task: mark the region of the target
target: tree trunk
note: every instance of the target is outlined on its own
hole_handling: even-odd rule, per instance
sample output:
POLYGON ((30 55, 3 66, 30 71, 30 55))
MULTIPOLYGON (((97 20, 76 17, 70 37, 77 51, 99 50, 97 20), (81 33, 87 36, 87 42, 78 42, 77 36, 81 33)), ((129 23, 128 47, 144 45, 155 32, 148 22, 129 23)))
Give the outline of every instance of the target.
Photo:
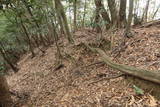
POLYGON ((34 22, 38 29, 38 30, 40 37, 41 43, 44 45, 42 46, 47 46, 43 37, 41 31, 39 31, 40 30, 40 26, 33 14, 30 7, 27 2, 26 0, 23 0, 23 2, 27 10, 34 22))
POLYGON ((96 9, 98 13, 96 14, 100 14, 105 22, 106 22, 106 29, 109 29, 110 27, 109 23, 110 25, 110 19, 108 14, 105 8, 104 7, 103 2, 102 4, 102 0, 94 0, 96 7, 96 9))
POLYGON ((19 69, 16 67, 8 57, 5 51, 4 47, 2 43, 0 43, 0 52, 3 58, 11 68, 15 73, 18 72, 19 69))
POLYGON ((54 40, 56 45, 58 57, 57 60, 58 58, 58 62, 56 63, 61 64, 61 60, 62 56, 59 45, 58 44, 58 34, 56 30, 55 24, 54 24, 53 20, 51 20, 53 29, 52 32, 54 35, 54 40))
POLYGON ((95 23, 96 24, 92 27, 95 28, 96 28, 96 32, 99 33, 101 32, 101 28, 99 24, 100 19, 99 10, 100 9, 96 9, 95 21, 94 19, 95 23))
POLYGON ((65 14, 63 6, 60 0, 54 0, 55 2, 55 6, 57 6, 57 11, 60 15, 63 20, 63 23, 67 37, 68 41, 71 43, 75 42, 74 41, 72 37, 72 33, 71 35, 70 30, 68 24, 67 18, 65 14))
POLYGON ((158 11, 159 11, 160 6, 160 4, 154 13, 152 17, 152 19, 153 21, 155 17, 158 11))
POLYGON ((133 36, 130 30, 131 28, 132 19, 133 15, 133 10, 134 4, 133 0, 129 0, 129 11, 128 20, 125 32, 124 36, 127 37, 132 37, 133 36))
POLYGON ((9 90, 8 84, 6 79, 1 73, 0 75, 0 107, 11 107, 12 101, 9 90))
POLYGON ((87 0, 85 0, 84 9, 83 13, 84 11, 83 15, 82 26, 83 28, 85 24, 85 18, 87 5, 87 0))
POLYGON ((117 13, 115 0, 108 0, 108 5, 110 12, 111 15, 111 19, 112 25, 116 25, 117 21, 117 13))
POLYGON ((74 31, 76 31, 77 27, 77 0, 74 0, 73 4, 74 6, 74 31))
POLYGON ((20 18, 21 24, 23 31, 25 34, 27 38, 27 42, 29 46, 30 51, 32 55, 32 58, 36 56, 35 55, 31 42, 29 35, 25 26, 23 23, 22 18, 21 20, 21 16, 20 18))
POLYGON ((148 16, 148 12, 150 1, 151 0, 148 0, 146 6, 145 10, 144 17, 143 21, 146 22, 147 22, 148 16))
MULTIPOLYGON (((62 22, 62 19, 60 13, 57 11, 58 9, 57 5, 55 5, 55 9, 56 9, 56 15, 53 12, 52 14, 55 17, 55 19, 57 19, 60 26, 60 32, 61 32, 61 34, 64 34, 65 33, 65 30, 64 30, 65 29, 62 22), (56 16, 57 16, 57 17, 56 16)), ((55 10, 52 8, 52 10, 55 10)), ((53 19, 52 19, 53 20, 53 19)))
POLYGON ((126 6, 127 0, 120 0, 120 4, 119 17, 119 27, 125 27, 127 22, 126 19, 126 6))

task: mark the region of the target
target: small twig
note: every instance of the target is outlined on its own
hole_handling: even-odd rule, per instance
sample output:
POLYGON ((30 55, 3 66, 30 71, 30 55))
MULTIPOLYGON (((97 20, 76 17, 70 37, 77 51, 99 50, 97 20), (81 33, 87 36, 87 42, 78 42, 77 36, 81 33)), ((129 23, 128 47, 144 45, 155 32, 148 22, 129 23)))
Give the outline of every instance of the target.
POLYGON ((125 74, 121 73, 123 74, 120 74, 110 77, 103 78, 99 80, 89 83, 89 85, 92 84, 100 82, 106 80, 114 79, 120 77, 125 76, 125 74))
POLYGON ((52 71, 56 71, 64 67, 64 64, 60 64, 52 71))

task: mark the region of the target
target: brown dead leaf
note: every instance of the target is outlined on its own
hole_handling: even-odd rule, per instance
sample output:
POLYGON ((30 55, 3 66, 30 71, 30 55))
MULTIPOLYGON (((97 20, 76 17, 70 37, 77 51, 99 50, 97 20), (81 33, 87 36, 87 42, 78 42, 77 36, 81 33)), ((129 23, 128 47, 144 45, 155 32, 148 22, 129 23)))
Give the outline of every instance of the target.
POLYGON ((149 95, 148 94, 149 103, 148 101, 148 106, 152 107, 156 107, 158 105, 156 100, 153 96, 149 95))
POLYGON ((133 105, 133 102, 134 104, 136 100, 135 99, 133 95, 131 97, 130 103, 127 105, 133 105))

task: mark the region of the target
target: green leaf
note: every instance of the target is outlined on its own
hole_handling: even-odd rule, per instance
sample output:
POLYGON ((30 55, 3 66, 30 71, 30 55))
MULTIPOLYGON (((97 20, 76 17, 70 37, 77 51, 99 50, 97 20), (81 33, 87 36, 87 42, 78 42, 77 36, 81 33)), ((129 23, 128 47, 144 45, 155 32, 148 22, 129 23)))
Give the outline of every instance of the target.
POLYGON ((134 85, 133 86, 133 87, 137 95, 144 95, 144 91, 138 87, 134 85))

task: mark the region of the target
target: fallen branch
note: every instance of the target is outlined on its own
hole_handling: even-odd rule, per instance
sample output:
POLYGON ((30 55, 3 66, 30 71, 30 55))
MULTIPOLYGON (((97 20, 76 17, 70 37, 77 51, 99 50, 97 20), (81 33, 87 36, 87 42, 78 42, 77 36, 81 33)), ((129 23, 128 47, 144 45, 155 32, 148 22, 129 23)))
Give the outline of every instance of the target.
POLYGON ((159 25, 160 24, 160 20, 159 19, 157 20, 151 21, 143 24, 141 27, 142 28, 147 27, 145 28, 152 26, 159 25))
POLYGON ((118 78, 125 75, 125 74, 122 73, 114 76, 102 78, 102 79, 89 83, 89 85, 97 83, 102 81, 107 80, 118 78))
POLYGON ((53 71, 56 71, 64 67, 64 64, 60 64, 57 66, 56 67, 53 71))
POLYGON ((92 52, 96 52, 100 55, 102 60, 110 67, 114 69, 118 70, 122 72, 130 75, 133 76, 149 81, 160 84, 160 70, 159 72, 157 71, 153 71, 141 69, 130 66, 125 65, 121 64, 114 63, 106 54, 104 51, 98 48, 93 48, 86 44, 84 45, 89 48, 92 52))

